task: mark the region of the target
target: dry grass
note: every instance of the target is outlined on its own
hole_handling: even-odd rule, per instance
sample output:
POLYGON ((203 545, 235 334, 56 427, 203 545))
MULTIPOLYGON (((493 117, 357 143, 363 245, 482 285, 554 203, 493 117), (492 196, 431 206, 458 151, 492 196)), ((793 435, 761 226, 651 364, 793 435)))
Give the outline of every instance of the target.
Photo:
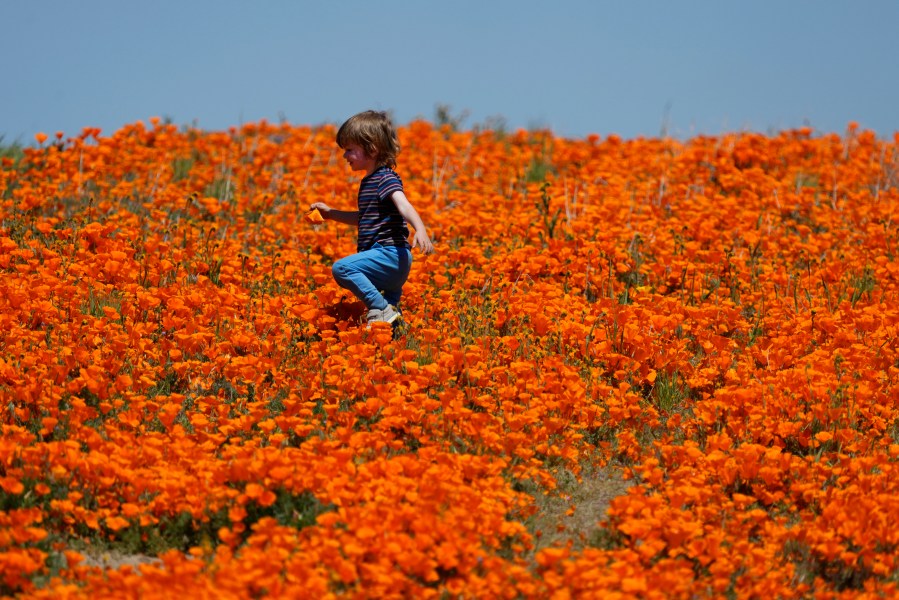
POLYGON ((528 523, 535 539, 534 553, 544 548, 571 545, 574 550, 594 544, 603 537, 601 524, 611 500, 625 493, 631 484, 623 478, 620 469, 613 467, 601 468, 586 466, 579 478, 565 468, 556 473, 558 488, 548 493, 542 490, 532 490, 537 510, 528 523))
POLYGON ((101 549, 90 549, 82 552, 84 559, 81 565, 89 567, 94 567, 106 570, 109 569, 118 569, 125 566, 136 568, 142 565, 149 564, 162 564, 161 559, 144 554, 131 554, 108 548, 101 549))

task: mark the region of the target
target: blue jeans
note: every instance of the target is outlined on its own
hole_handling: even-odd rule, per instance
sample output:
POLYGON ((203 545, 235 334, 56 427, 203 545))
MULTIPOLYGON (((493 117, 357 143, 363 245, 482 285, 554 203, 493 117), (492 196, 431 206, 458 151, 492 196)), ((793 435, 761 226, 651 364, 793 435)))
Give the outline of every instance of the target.
POLYGON ((385 246, 376 243, 368 250, 354 254, 339 260, 332 265, 332 273, 338 285, 349 290, 364 303, 369 310, 374 309, 383 310, 389 304, 397 306, 401 297, 402 287, 409 275, 412 261, 411 251, 405 247, 385 246))

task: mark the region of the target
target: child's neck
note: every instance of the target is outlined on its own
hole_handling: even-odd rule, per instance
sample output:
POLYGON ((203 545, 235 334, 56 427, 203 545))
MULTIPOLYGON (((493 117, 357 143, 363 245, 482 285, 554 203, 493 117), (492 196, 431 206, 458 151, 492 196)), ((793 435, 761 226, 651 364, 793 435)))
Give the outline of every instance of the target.
POLYGON ((383 164, 377 164, 373 166, 366 172, 366 177, 371 175, 380 168, 386 166, 383 164))

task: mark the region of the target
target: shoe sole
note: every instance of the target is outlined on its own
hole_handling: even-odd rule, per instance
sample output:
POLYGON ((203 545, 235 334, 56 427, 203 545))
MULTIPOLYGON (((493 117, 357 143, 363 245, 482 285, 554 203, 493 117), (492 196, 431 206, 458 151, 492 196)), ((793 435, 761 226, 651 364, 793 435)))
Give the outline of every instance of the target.
POLYGON ((393 325, 402 315, 397 311, 395 311, 393 315, 386 319, 376 319, 367 321, 367 326, 370 327, 374 323, 380 322, 389 324, 393 325))

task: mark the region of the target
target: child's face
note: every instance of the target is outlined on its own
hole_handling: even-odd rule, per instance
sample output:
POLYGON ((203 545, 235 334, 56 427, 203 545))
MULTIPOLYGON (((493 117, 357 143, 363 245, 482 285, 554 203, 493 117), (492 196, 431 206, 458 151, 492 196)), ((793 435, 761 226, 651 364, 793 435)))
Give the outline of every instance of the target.
POLYGON ((365 171, 369 174, 373 172, 376 166, 376 158, 367 154, 363 148, 357 144, 351 143, 344 148, 343 157, 354 171, 365 171))

